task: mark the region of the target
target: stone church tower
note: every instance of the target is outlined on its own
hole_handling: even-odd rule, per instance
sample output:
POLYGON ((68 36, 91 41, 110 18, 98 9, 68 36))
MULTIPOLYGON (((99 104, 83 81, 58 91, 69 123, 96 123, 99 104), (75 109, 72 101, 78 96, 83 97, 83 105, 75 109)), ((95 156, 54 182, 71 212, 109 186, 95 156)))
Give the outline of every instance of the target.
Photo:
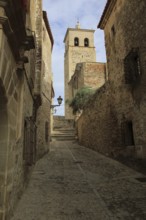
MULTIPOLYGON (((65 101, 68 100, 72 99, 72 92, 69 84, 68 84, 71 78, 74 73, 76 66, 77 63, 86 62, 96 62, 96 53, 94 43, 94 30, 82 29, 80 29, 80 25, 79 22, 78 22, 75 28, 68 28, 64 39, 65 46, 64 63, 64 70, 65 90, 65 101)), ((65 118, 68 119, 73 119, 72 110, 68 105, 69 104, 65 104, 65 118)))

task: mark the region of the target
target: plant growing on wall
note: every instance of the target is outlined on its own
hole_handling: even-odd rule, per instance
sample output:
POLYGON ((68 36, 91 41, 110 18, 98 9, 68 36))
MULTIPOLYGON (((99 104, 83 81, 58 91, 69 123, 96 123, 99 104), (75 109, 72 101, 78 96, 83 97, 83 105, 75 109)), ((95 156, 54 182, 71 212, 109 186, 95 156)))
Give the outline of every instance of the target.
POLYGON ((77 114, 75 113, 79 112, 84 109, 84 108, 86 104, 90 98, 95 92, 95 89, 94 89, 90 87, 84 87, 80 89, 79 89, 76 94, 74 98, 71 100, 66 100, 66 103, 70 105, 69 106, 73 109, 73 114, 77 114))

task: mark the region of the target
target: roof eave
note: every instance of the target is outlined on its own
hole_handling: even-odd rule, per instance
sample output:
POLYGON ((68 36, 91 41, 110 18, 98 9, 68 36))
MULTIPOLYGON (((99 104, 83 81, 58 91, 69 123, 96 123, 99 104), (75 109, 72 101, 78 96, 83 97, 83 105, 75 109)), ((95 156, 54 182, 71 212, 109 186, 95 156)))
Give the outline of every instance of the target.
POLYGON ((47 31, 51 41, 52 47, 53 49, 54 41, 53 34, 52 33, 48 19, 47 14, 47 12, 45 11, 43 11, 43 17, 47 31))
POLYGON ((98 25, 97 28, 99 28, 103 30, 104 29, 107 22, 110 16, 117 1, 118 0, 108 0, 107 2, 104 10, 98 25))

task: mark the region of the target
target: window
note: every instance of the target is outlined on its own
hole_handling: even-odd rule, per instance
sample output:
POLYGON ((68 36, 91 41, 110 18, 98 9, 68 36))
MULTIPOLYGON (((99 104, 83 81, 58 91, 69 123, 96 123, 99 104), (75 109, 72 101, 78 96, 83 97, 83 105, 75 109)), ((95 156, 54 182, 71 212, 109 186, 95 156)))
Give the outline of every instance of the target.
POLYGON ((131 146, 135 145, 134 140, 133 129, 133 125, 132 121, 126 121, 121 124, 122 129, 123 143, 125 146, 131 146))
POLYGON ((114 24, 111 29, 113 37, 116 33, 114 24))
POLYGON ((137 82, 137 81, 139 78, 141 74, 140 62, 138 50, 137 48, 133 48, 125 58, 124 61, 124 65, 125 79, 125 83, 127 84, 131 84, 137 82))
POLYGON ((87 47, 89 46, 89 40, 90 39, 86 38, 84 40, 84 46, 87 47))
POLYGON ((46 32, 44 26, 43 28, 43 41, 45 41, 46 36, 46 32))
POLYGON ((79 38, 75 37, 77 38, 74 38, 74 46, 79 46, 79 38))

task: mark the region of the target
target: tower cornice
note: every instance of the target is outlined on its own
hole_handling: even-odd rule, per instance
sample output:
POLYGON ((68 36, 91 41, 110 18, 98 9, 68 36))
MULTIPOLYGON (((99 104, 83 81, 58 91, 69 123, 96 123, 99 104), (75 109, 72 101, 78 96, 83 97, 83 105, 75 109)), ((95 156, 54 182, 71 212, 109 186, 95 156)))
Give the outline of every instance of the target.
POLYGON ((65 43, 67 35, 68 35, 69 31, 73 31, 82 32, 90 32, 94 33, 95 31, 96 30, 84 29, 80 29, 72 28, 68 28, 66 32, 65 37, 63 42, 65 43))

